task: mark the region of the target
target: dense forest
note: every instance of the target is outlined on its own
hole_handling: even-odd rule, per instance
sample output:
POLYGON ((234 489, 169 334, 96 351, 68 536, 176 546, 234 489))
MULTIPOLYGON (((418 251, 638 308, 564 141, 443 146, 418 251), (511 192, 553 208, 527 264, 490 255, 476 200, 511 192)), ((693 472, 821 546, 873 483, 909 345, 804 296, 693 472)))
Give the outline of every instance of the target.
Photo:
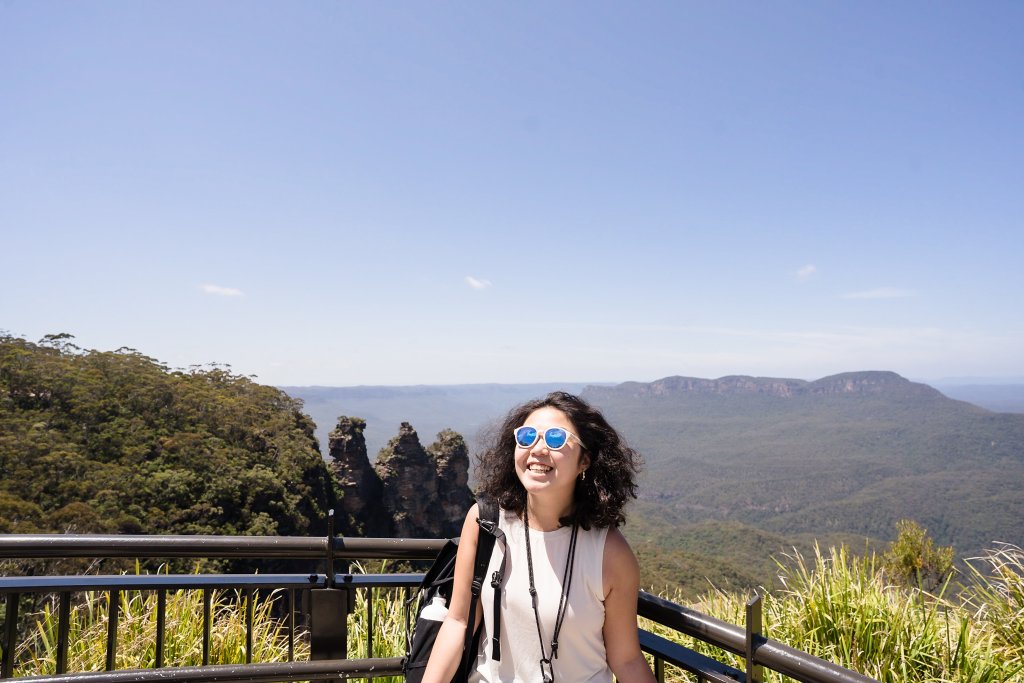
POLYGON ((263 534, 298 535, 324 531, 326 511, 335 504, 332 482, 314 436, 314 423, 301 411, 301 403, 282 392, 216 366, 175 370, 130 348, 107 352, 79 349, 69 335, 51 335, 36 343, 0 334, 0 532, 155 533, 252 535, 263 534))

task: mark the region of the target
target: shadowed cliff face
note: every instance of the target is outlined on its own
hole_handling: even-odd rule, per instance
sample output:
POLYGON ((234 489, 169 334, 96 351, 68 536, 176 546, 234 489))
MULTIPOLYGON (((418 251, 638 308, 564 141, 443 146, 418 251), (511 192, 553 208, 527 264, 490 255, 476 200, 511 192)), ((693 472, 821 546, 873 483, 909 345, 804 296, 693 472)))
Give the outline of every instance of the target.
POLYGON ((334 477, 341 508, 344 513, 340 531, 345 534, 361 535, 370 537, 389 536, 393 527, 390 517, 380 503, 382 495, 382 483, 370 463, 367 454, 363 433, 365 420, 342 416, 329 436, 330 470, 334 477))
POLYGON ((421 445, 416 432, 409 424, 403 422, 398 436, 391 439, 378 455, 375 469, 383 484, 383 504, 391 514, 395 524, 395 532, 398 537, 428 537, 441 528, 441 511, 438 502, 437 484, 438 480, 433 463, 421 445))
POLYGON ((449 537, 459 535, 466 512, 473 502, 472 494, 468 486, 469 457, 468 448, 462 436, 449 428, 439 433, 435 442, 427 450, 428 455, 432 458, 438 478, 438 494, 442 515, 442 536, 449 537))
POLYGON ((378 454, 376 464, 370 465, 362 432, 365 427, 365 420, 342 416, 330 437, 331 467, 348 521, 348 532, 370 536, 392 536, 416 538, 448 537, 458 535, 465 515, 472 502, 472 495, 468 487, 469 452, 462 437, 454 431, 446 430, 438 434, 438 440, 427 449, 423 448, 416 432, 410 424, 402 423, 399 433, 378 454))

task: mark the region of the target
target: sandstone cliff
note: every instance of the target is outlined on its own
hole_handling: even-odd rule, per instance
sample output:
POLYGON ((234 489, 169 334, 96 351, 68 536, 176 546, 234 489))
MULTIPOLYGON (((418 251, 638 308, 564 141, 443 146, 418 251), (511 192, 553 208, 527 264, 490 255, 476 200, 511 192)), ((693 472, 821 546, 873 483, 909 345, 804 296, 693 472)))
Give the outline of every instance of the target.
POLYGON ((676 376, 668 377, 648 383, 628 382, 609 387, 587 387, 584 396, 599 403, 601 399, 613 396, 638 398, 647 397, 663 397, 679 395, 718 395, 725 396, 758 395, 786 398, 814 395, 872 395, 901 393, 907 395, 932 398, 942 396, 938 391, 926 385, 912 382, 893 372, 881 371, 866 371, 838 374, 810 382, 796 379, 768 378, 745 376, 728 376, 716 379, 710 379, 676 376))
POLYGON ((442 517, 442 536, 447 537, 457 536, 460 532, 466 512, 473 503, 473 497, 468 485, 469 457, 468 448, 462 436, 453 430, 447 429, 438 434, 435 442, 426 451, 433 461, 438 477, 438 496, 442 517))
POLYGON ((343 533, 374 537, 390 536, 394 528, 389 515, 379 504, 382 497, 382 483, 368 459, 364 435, 365 421, 359 418, 342 416, 338 420, 337 426, 329 435, 330 470, 333 474, 340 503, 340 512, 344 513, 339 531, 343 533))
POLYGON ((425 450, 411 424, 402 423, 398 434, 379 452, 375 464, 370 464, 363 435, 365 424, 363 419, 342 416, 330 437, 331 468, 347 519, 343 532, 368 536, 391 536, 415 538, 449 537, 458 535, 466 512, 472 503, 472 494, 468 486, 469 456, 465 442, 459 434, 451 430, 440 432, 435 443, 425 450))

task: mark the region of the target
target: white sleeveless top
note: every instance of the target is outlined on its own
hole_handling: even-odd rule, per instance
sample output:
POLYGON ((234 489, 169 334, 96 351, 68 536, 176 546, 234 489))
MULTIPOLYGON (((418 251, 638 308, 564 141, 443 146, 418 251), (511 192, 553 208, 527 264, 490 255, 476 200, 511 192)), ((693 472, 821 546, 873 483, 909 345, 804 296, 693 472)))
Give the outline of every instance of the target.
MULTIPOLYGON (((514 513, 503 510, 499 516, 499 527, 505 534, 505 546, 496 542, 481 593, 483 620, 475 669, 470 674, 468 683, 539 683, 543 680, 540 668, 541 650, 529 587, 529 573, 525 543, 524 524, 514 513), (493 607, 494 593, 489 577, 499 568, 507 547, 508 554, 501 592, 500 662, 492 660, 493 607)), ((559 656, 552 660, 555 683, 611 683, 612 675, 607 663, 603 633, 604 617, 603 558, 608 529, 579 529, 572 580, 559 641, 559 656)), ((571 527, 565 527, 549 532, 529 530, 534 573, 545 653, 551 657, 551 643, 571 536, 571 527)))

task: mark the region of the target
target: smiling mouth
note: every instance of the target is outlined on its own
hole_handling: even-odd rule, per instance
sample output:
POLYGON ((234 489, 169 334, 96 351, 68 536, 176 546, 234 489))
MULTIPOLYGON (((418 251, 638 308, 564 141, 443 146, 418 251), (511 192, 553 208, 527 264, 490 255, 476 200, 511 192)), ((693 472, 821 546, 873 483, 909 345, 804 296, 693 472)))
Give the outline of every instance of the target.
POLYGON ((538 464, 532 464, 526 469, 533 473, 538 473, 542 474, 550 472, 554 468, 538 464))

